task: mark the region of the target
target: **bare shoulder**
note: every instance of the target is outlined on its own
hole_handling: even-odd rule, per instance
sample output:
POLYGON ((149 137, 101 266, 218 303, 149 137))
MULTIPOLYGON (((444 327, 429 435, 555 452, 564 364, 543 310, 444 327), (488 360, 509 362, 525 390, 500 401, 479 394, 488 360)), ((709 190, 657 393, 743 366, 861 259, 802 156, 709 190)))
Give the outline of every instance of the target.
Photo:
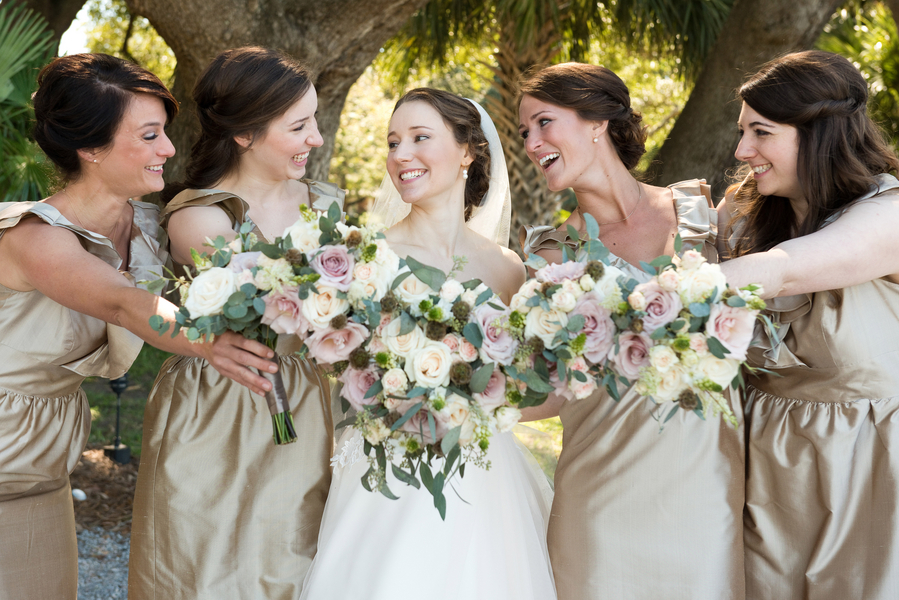
POLYGON ((232 229, 229 217, 221 208, 211 204, 211 206, 188 206, 177 210, 169 216, 168 225, 171 236, 172 230, 180 230, 184 228, 189 228, 193 231, 208 231, 213 232, 222 228, 232 229))
POLYGON ((77 260, 82 256, 88 254, 79 241, 77 234, 63 227, 54 227, 37 218, 28 218, 6 231, 0 240, 0 260, 9 268, 4 268, 0 282, 7 287, 20 291, 29 291, 36 288, 35 282, 40 280, 57 269, 65 269, 65 265, 77 260))

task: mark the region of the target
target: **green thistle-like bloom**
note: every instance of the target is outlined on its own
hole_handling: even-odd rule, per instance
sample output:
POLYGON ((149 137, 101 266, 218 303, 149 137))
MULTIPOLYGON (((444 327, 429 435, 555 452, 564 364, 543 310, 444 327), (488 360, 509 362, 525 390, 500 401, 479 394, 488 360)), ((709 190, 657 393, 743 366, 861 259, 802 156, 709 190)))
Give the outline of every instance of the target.
POLYGON ((371 356, 369 352, 363 348, 359 347, 352 351, 349 357, 349 362, 355 369, 364 369, 368 366, 371 359, 371 356))
POLYGON ((439 397, 434 399, 431 403, 433 410, 438 412, 443 409, 446 405, 445 399, 439 397))
POLYGON ((437 321, 429 321, 425 329, 426 338, 436 341, 440 341, 446 336, 447 330, 446 326, 444 324, 437 321))
POLYGON ((506 395, 506 399, 511 405, 515 406, 519 404, 522 400, 522 396, 520 392, 516 389, 512 389, 507 391, 506 395))
POLYGON ((752 310, 756 310, 760 311, 765 310, 767 305, 764 300, 756 296, 754 296, 747 302, 747 306, 752 310))
POLYGON ((416 452, 421 448, 416 438, 410 436, 407 440, 405 444, 406 450, 411 454, 416 452))
POLYGON ((598 281, 602 279, 604 275, 605 271, 605 266, 602 262, 598 261, 589 261, 585 267, 585 271, 594 281, 598 281))
POLYGON ((347 323, 347 318, 345 314, 337 314, 330 320, 329 324, 332 329, 337 330, 343 329, 347 323))
POLYGON ((433 304, 429 299, 424 299, 419 302, 418 308, 422 315, 427 315, 433 306, 433 304))
POLYGON ((678 404, 685 410, 691 411, 697 408, 699 404, 698 396, 691 390, 688 389, 681 392, 677 399, 678 404))
POLYGON ((511 312, 508 319, 509 324, 512 328, 517 329, 524 329, 526 322, 526 315, 516 310, 511 312))
POLYGON ((472 373, 472 368, 467 362, 457 362, 452 365, 450 369, 450 379, 456 386, 464 386, 470 382, 472 373))
POLYGON ((581 355, 583 353, 586 343, 586 334, 581 333, 569 342, 569 348, 573 354, 577 355, 581 355))
POLYGON ((374 359, 378 366, 385 369, 389 368, 391 363, 391 358, 390 353, 382 351, 375 354, 374 359))
POLYGON ((683 352, 690 349, 690 340, 688 336, 680 335, 674 339, 671 346, 674 351, 678 352, 683 352))
POLYGON ((365 247, 362 251, 361 257, 363 262, 369 262, 373 261, 376 257, 377 253, 377 244, 371 243, 365 247))
POLYGON ((304 261, 305 257, 303 253, 299 250, 295 248, 292 248, 287 251, 285 255, 285 259, 292 265, 302 265, 304 261))
POLYGON ((362 244, 363 240, 361 232, 358 230, 353 230, 348 233, 346 238, 345 243, 348 249, 353 249, 357 247, 362 244))
POLYGON ((482 451, 486 451, 488 449, 489 445, 489 440, 483 438, 478 441, 478 445, 479 447, 482 451))
POLYGON ((444 317, 443 310, 439 307, 432 307, 427 313, 427 319, 430 321, 443 321, 444 317))
POLYGON ((630 329, 634 332, 638 334, 644 332, 644 325, 642 319, 636 318, 631 322, 630 329))
POLYGON ((380 301, 381 311, 385 313, 392 313, 399 307, 399 303, 395 296, 391 294, 386 294, 380 301))
POLYGON ((463 322, 467 322, 471 312, 471 306, 466 302, 459 300, 452 307, 452 313, 455 318, 463 322))

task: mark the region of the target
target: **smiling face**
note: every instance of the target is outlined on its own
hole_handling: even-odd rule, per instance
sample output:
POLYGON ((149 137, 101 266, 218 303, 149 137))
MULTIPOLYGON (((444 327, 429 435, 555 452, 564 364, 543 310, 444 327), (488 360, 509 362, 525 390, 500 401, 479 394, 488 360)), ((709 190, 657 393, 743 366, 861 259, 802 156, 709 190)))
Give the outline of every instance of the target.
POLYGON ((804 196, 797 172, 799 149, 799 131, 791 125, 781 124, 765 118, 743 102, 738 124, 741 136, 735 155, 737 159, 748 164, 752 169, 759 193, 765 196, 778 196, 799 202, 804 201, 804 196))
POLYGON ((305 175, 309 154, 312 148, 319 147, 324 143, 318 129, 315 117, 318 105, 316 91, 311 85, 307 92, 284 113, 272 121, 263 135, 258 137, 250 143, 250 139, 243 135, 234 139, 249 150, 240 157, 240 169, 249 171, 260 178, 272 181, 297 180, 305 175))
POLYGON ((409 101, 400 105, 391 117, 387 139, 388 145, 387 170, 403 201, 412 204, 432 199, 447 201, 456 194, 461 201, 464 196, 465 180, 462 176, 462 167, 471 164, 472 160, 466 148, 456 142, 453 132, 436 109, 425 101, 409 101))
POLYGON ((96 153, 84 152, 83 157, 90 162, 96 159, 97 173, 115 193, 124 197, 135 197, 162 190, 165 184, 163 180, 163 166, 167 159, 175 154, 175 150, 164 129, 168 117, 162 100, 156 96, 140 93, 132 97, 117 128, 110 147, 96 153))
MULTIPOLYGON (((524 95, 519 106, 520 127, 519 132, 523 139, 528 157, 540 168, 546 178, 549 190, 558 191, 577 186, 587 173, 595 155, 596 148, 592 141, 597 130, 595 124, 586 121, 579 116, 575 110, 557 106, 528 95, 524 95)), ((608 143, 607 138, 603 135, 603 142, 608 143)))

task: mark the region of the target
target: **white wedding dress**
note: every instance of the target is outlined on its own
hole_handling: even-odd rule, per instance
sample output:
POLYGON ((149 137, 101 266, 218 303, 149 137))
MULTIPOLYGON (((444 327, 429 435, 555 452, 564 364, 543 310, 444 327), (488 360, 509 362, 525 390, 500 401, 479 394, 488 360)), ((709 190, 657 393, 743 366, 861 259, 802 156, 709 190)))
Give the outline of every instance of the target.
POLYGON ((511 432, 493 436, 487 456, 492 465, 488 471, 469 464, 462 479, 457 475, 449 482, 459 495, 447 487, 445 494, 447 501, 446 520, 442 522, 429 493, 398 481, 388 472, 388 482, 398 501, 365 490, 360 482, 370 465, 363 454, 361 434, 348 427, 338 442, 331 485, 321 525, 317 553, 305 580, 301 600, 554 600, 556 596, 545 536, 553 496, 548 480, 526 448, 511 432))

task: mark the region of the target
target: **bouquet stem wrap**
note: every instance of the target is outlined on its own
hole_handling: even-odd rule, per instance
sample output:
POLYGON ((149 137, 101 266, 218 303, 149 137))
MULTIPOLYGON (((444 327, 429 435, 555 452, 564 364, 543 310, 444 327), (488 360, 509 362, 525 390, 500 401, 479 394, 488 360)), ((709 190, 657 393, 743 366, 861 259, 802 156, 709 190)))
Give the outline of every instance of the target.
MULTIPOLYGON (((288 444, 296 441, 297 437, 292 416, 289 407, 289 400, 280 371, 274 373, 260 372, 262 376, 272 383, 272 390, 265 393, 265 397, 272 417, 274 442, 278 445, 288 444)), ((272 360, 277 363, 279 358, 277 352, 272 360)))

